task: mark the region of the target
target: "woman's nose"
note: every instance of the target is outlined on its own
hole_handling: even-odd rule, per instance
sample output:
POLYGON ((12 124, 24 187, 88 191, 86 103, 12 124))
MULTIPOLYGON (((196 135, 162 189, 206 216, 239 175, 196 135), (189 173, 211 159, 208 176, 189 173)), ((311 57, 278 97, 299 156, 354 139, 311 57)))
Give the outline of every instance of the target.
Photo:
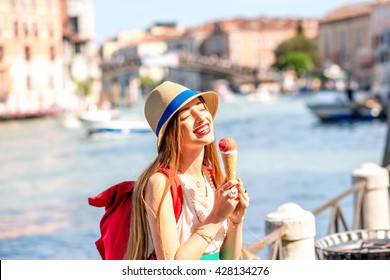
POLYGON ((203 111, 198 111, 198 109, 195 113, 196 122, 203 122, 205 119, 205 115, 201 112, 203 111))

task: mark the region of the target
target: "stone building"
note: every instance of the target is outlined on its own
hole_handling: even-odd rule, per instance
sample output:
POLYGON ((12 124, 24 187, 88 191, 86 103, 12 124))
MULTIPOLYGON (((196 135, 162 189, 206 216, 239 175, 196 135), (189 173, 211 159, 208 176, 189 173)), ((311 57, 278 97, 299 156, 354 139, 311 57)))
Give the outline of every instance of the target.
POLYGON ((371 1, 367 1, 361 3, 344 5, 327 14, 319 23, 319 44, 324 60, 324 67, 334 64, 338 65, 348 73, 349 78, 355 80, 363 88, 370 88, 372 81, 372 72, 374 63, 372 53, 372 41, 371 18, 371 13, 377 2, 371 1))
POLYGON ((56 103, 59 94, 65 90, 62 78, 62 65, 63 61, 62 52, 62 29, 60 1, 12 1, 0 0, 0 7, 0 114, 18 114, 37 113, 47 110, 56 103))
POLYGON ((384 1, 376 6, 372 12, 371 21, 371 25, 373 40, 373 53, 375 61, 374 72, 374 85, 373 90, 383 95, 382 97, 387 100, 387 96, 390 92, 390 1, 384 1))
POLYGON ((301 23, 306 36, 310 38, 316 38, 318 34, 318 19, 312 19, 284 18, 262 17, 250 19, 239 19, 225 20, 214 23, 214 31, 212 35, 205 40, 204 47, 202 52, 206 55, 218 55, 216 56, 230 59, 232 62, 241 66, 257 68, 260 71, 268 71, 271 66, 275 61, 274 51, 278 45, 284 41, 293 37, 296 33, 298 24, 301 23))
POLYGON ((53 108, 61 109, 77 106, 77 82, 91 83, 89 86, 96 95, 99 91, 99 74, 97 48, 93 43, 94 31, 93 0, 34 0, 30 1, 18 0, 0 0, 0 115, 20 116, 42 114, 53 112, 53 108))
POLYGON ((100 62, 99 52, 99 48, 95 40, 95 17, 94 13, 93 0, 60 0, 62 4, 63 47, 63 80, 65 91, 60 101, 61 106, 72 109, 82 109, 89 104, 95 104, 99 102, 101 89, 101 74, 99 66, 100 62))

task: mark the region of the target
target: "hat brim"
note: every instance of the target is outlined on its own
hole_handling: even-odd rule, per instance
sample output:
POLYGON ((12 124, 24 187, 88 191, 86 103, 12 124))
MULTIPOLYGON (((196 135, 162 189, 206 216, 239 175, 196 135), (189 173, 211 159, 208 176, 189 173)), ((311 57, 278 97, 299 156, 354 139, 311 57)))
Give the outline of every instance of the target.
POLYGON ((192 96, 189 98, 178 107, 170 116, 161 127, 161 128, 158 135, 158 148, 165 133, 166 127, 169 122, 174 114, 187 104, 193 100, 199 97, 203 97, 204 100, 207 108, 214 120, 216 114, 218 110, 219 100, 218 95, 216 92, 212 91, 209 91, 205 92, 201 92, 192 96))

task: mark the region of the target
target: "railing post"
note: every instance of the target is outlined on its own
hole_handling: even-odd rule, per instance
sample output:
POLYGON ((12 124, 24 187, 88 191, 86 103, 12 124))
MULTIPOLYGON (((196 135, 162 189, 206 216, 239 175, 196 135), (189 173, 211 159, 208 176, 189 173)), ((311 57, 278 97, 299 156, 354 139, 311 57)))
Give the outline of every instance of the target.
POLYGON ((282 237, 282 254, 281 259, 286 260, 315 260, 314 239, 316 233, 315 222, 315 218, 312 212, 303 210, 300 206, 294 203, 286 203, 279 207, 276 212, 268 214, 266 218, 266 230, 267 234, 279 227, 285 225, 287 229, 285 233, 282 237))
POLYGON ((365 180, 367 185, 366 186, 362 204, 362 214, 361 225, 363 229, 390 229, 390 220, 389 197, 388 193, 389 183, 389 174, 386 169, 374 163, 365 163, 353 171, 352 176, 354 184, 361 180, 365 180))

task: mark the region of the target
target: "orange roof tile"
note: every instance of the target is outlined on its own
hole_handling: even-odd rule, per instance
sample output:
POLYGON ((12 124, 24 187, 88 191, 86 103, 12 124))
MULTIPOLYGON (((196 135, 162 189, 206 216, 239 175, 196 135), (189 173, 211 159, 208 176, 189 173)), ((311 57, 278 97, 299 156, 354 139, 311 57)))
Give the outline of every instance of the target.
POLYGON ((358 17, 368 15, 370 14, 375 5, 375 2, 371 1, 365 1, 367 2, 363 2, 354 4, 347 4, 340 7, 332 11, 325 16, 321 21, 321 23, 323 23, 337 21, 345 19, 350 18, 358 17))

